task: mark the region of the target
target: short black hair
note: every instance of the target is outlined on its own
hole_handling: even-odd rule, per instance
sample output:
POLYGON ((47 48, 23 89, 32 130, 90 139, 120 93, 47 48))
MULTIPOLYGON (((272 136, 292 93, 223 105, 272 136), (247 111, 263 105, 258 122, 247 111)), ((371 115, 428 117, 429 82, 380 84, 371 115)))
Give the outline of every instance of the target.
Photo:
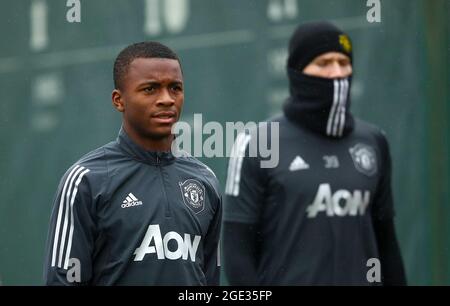
POLYGON ((128 69, 132 61, 138 58, 159 58, 172 59, 176 60, 181 64, 178 55, 172 50, 168 47, 158 42, 152 41, 148 41, 144 42, 141 42, 130 45, 121 51, 115 60, 114 64, 113 73, 114 85, 116 89, 121 89, 124 77, 128 71, 128 69))

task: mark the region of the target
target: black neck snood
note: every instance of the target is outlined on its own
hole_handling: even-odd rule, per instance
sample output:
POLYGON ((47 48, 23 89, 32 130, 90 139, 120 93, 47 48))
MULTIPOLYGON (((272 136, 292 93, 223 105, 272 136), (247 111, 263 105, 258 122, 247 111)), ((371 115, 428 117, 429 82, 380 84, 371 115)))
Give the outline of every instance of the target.
POLYGON ((308 76, 288 67, 288 75, 290 83, 290 96, 283 106, 283 110, 287 118, 291 121, 315 132, 329 137, 336 138, 344 137, 352 131, 354 126, 354 119, 350 112, 350 95, 351 77, 340 79, 328 79, 317 77, 308 76))

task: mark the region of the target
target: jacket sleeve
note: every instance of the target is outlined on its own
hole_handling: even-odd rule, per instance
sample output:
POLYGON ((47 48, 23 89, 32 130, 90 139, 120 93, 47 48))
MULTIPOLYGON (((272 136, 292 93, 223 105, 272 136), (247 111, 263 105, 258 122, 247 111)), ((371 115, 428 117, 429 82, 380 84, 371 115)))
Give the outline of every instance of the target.
POLYGON ((224 212, 223 248, 224 260, 224 269, 228 281, 230 285, 257 285, 257 267, 259 260, 257 253, 259 248, 258 235, 258 225, 264 201, 266 176, 261 166, 259 157, 250 157, 249 151, 250 135, 241 134, 237 138, 229 161, 224 212))
POLYGON ((374 202, 372 212, 373 216, 378 220, 387 219, 393 218, 395 216, 392 191, 391 180, 392 171, 390 151, 388 143, 383 132, 381 132, 378 138, 379 142, 380 154, 381 161, 379 170, 381 174, 374 199, 374 202))
POLYGON ((394 220, 392 219, 380 220, 374 220, 374 227, 380 259, 382 282, 384 286, 402 286, 407 285, 407 281, 403 262, 395 231, 394 220))
POLYGON ((394 219, 395 214, 393 200, 391 181, 392 172, 391 159, 389 147, 387 140, 383 132, 381 132, 379 138, 380 146, 380 150, 382 154, 381 171, 382 173, 375 197, 372 216, 374 228, 380 259, 382 274, 382 281, 384 285, 405 285, 407 283, 404 266, 395 230, 394 219))
POLYGON ((218 201, 218 205, 215 212, 214 216, 208 230, 208 233, 205 239, 204 252, 205 256, 204 261, 204 271, 208 286, 218 286, 220 283, 220 235, 221 231, 222 209, 222 198, 220 197, 218 201))
POLYGON ((226 186, 225 191, 226 196, 224 210, 224 220, 227 221, 251 224, 257 223, 259 219, 264 197, 265 187, 265 182, 263 169, 261 169, 259 157, 250 157, 250 153, 249 144, 251 140, 251 135, 243 134, 239 134, 233 147, 231 156, 229 160, 226 186))
POLYGON ((44 281, 46 285, 81 285, 89 283, 92 273, 92 258, 94 239, 95 226, 92 208, 92 198, 87 178, 90 170, 85 167, 78 165, 74 165, 63 177, 58 188, 53 205, 45 252, 44 275, 44 281))
POLYGON ((257 264, 259 256, 258 251, 259 250, 258 245, 260 244, 258 232, 254 225, 234 222, 229 222, 225 221, 223 225, 224 264, 226 276, 229 284, 233 286, 258 286, 257 264))

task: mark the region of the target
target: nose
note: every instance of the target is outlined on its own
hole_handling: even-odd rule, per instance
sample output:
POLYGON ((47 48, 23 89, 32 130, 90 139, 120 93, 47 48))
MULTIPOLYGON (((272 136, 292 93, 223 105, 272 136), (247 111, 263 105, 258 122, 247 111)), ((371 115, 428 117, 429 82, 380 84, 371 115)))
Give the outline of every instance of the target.
POLYGON ((335 61, 329 66, 328 77, 331 78, 343 78, 348 76, 347 73, 347 71, 336 61, 335 61))
POLYGON ((165 88, 164 87, 161 91, 160 95, 158 97, 156 102, 157 106, 172 106, 175 102, 175 101, 174 97, 170 94, 169 89, 165 88))

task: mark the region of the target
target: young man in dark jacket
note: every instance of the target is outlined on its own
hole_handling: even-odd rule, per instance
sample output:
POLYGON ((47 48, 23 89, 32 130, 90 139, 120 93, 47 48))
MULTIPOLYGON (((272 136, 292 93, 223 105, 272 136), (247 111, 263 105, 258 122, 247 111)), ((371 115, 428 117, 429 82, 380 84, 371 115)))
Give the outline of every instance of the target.
POLYGON ((128 46, 118 56, 114 65, 114 78, 115 88, 112 94, 112 101, 115 108, 123 114, 123 122, 117 140, 88 153, 72 166, 63 177, 56 194, 47 242, 44 278, 47 285, 219 285, 218 246, 221 223, 221 196, 218 190, 218 181, 210 169, 194 158, 180 152, 174 153, 171 149, 174 138, 171 132, 172 125, 179 119, 184 98, 182 69, 177 55, 167 47, 157 42, 144 42, 128 46))

